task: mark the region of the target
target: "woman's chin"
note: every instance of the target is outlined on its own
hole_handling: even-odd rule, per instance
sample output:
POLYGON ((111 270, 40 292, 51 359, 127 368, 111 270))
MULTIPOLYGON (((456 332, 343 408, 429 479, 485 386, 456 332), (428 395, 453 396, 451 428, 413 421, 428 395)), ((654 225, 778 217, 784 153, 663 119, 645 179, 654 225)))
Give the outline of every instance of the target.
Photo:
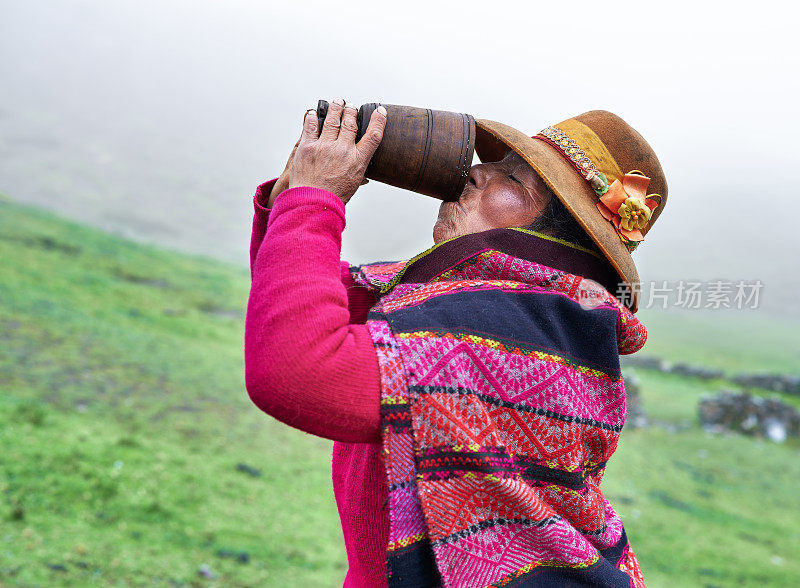
POLYGON ((433 240, 435 244, 453 237, 456 236, 454 229, 448 222, 438 219, 433 228, 433 240))

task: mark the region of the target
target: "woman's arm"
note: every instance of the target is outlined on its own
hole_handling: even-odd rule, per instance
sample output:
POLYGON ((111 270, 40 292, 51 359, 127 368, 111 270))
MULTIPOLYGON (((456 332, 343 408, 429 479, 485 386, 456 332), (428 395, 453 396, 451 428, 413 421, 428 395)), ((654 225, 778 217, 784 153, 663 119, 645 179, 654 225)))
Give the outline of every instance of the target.
POLYGON ((255 212, 251 242, 251 270, 252 282, 245 328, 245 376, 248 393, 255 404, 278 420, 307 432, 338 441, 379 442, 379 376, 376 354, 366 326, 351 322, 363 322, 374 300, 371 294, 353 283, 346 263, 340 260, 341 232, 344 227, 344 205, 338 197, 324 190, 304 187, 293 188, 279 195, 272 210, 265 208, 273 182, 260 185, 254 200, 255 212))
MULTIPOLYGON (((258 186, 253 199, 254 209, 254 216, 252 226, 250 250, 250 260, 251 278, 253 273, 254 264, 258 250, 263 242, 267 227, 270 211, 271 213, 270 202, 278 194, 270 195, 276 184, 277 178, 258 186)), ((367 289, 357 285, 354 281, 350 272, 350 265, 347 261, 341 260, 340 265, 341 280, 347 292, 351 324, 364 324, 368 313, 376 301, 375 296, 367 289)))

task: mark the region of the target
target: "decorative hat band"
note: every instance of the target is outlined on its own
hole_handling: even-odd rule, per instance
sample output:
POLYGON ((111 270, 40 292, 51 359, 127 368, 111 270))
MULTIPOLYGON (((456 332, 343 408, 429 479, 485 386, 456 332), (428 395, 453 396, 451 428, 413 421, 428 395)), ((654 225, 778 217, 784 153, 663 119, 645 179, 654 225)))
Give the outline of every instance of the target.
POLYGON ((533 137, 556 147, 560 153, 589 184, 598 196, 599 200, 596 205, 602 216, 611 222, 624 245, 631 253, 644 238, 640 230, 645 228, 649 222, 653 211, 661 203, 662 197, 657 194, 645 195, 650 179, 637 169, 623 174, 613 157, 599 138, 589 127, 573 118, 556 126, 549 126, 533 137), (583 149, 570 135, 579 137, 584 147, 583 149), (563 129, 558 127, 566 127, 570 134, 563 129), (609 177, 614 180, 609 184, 609 177))

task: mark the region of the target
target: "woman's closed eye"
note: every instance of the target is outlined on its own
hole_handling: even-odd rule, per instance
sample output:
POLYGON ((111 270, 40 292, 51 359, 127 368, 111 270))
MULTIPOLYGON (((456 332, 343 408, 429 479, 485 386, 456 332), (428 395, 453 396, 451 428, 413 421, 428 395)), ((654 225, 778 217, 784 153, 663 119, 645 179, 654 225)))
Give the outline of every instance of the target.
POLYGON ((517 178, 512 174, 509 174, 509 178, 513 180, 515 182, 521 185, 523 185, 523 183, 517 178))

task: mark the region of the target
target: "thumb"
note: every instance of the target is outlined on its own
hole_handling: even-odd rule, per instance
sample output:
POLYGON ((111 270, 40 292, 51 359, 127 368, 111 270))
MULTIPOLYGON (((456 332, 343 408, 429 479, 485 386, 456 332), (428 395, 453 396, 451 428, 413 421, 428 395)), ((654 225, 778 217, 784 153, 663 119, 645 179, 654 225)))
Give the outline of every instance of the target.
POLYGON ((286 163, 285 169, 290 169, 295 155, 298 147, 300 143, 301 139, 298 139, 294 146, 286 163))
POLYGON ((386 108, 380 104, 372 114, 367 128, 363 136, 356 146, 362 158, 364 165, 368 164, 381 142, 387 121, 387 113, 386 108))

